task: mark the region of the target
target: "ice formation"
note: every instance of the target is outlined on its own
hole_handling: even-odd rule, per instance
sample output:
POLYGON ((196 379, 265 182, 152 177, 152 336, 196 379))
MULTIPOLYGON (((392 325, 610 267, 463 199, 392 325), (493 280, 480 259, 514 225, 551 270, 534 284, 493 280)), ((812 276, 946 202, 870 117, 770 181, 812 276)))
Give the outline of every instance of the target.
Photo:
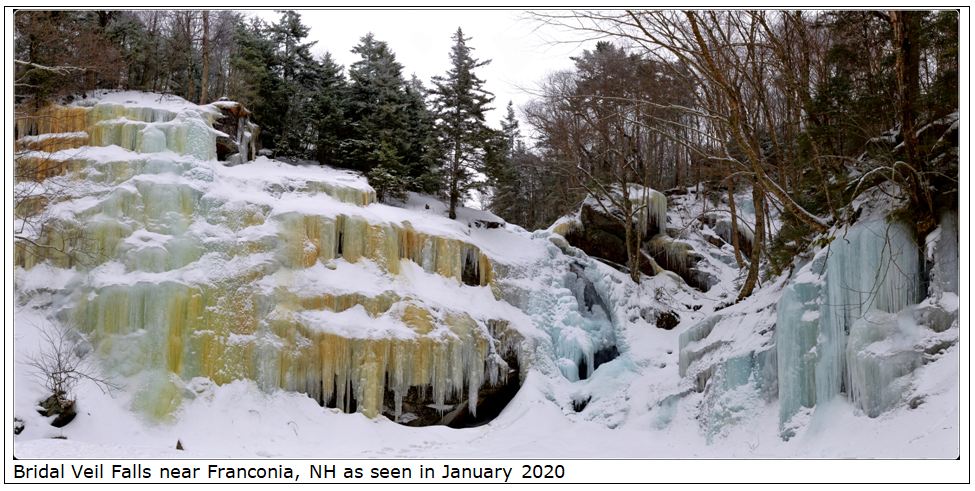
POLYGON ((598 366, 606 361, 601 354, 617 348, 618 322, 613 318, 614 306, 600 283, 608 281, 606 266, 571 248, 562 238, 547 231, 540 231, 533 234, 534 239, 547 242, 547 257, 530 268, 507 269, 498 286, 515 306, 523 310, 546 335, 546 340, 558 371, 567 381, 574 382, 590 378, 598 366), (529 282, 536 283, 537 287, 523 289, 518 286, 529 282))
MULTIPOLYGON (((506 382, 509 368, 503 356, 522 356, 518 323, 494 305, 499 297, 491 260, 460 234, 416 227, 407 220, 391 220, 370 210, 376 194, 362 179, 344 173, 313 168, 276 169, 268 159, 228 168, 216 161, 214 120, 221 112, 214 106, 197 106, 183 102, 163 108, 100 101, 88 108, 50 106, 23 133, 72 135, 51 146, 53 138, 27 137, 20 143, 32 152, 25 157, 64 162, 56 176, 80 191, 74 200, 49 205, 67 228, 84 232, 82 241, 98 260, 88 270, 65 256, 17 253, 21 277, 46 258, 59 268, 75 268, 73 279, 56 293, 54 309, 61 320, 87 335, 106 366, 138 389, 133 404, 148 413, 165 419, 181 404, 187 381, 203 376, 221 384, 246 377, 268 391, 278 388, 306 393, 319 401, 372 417, 382 412, 385 391, 394 393, 396 418, 402 397, 412 386, 429 393, 435 405, 446 408, 448 400, 465 401, 474 415, 481 386, 506 382), (438 277, 487 305, 474 312, 423 290, 438 277)), ((51 235, 50 241, 73 239, 51 235)))
MULTIPOLYGON (((906 404, 909 396, 916 400, 915 370, 941 354, 955 340, 957 273, 957 238, 951 214, 945 215, 938 229, 927 238, 925 255, 907 226, 875 216, 837 231, 834 238, 814 256, 800 261, 787 284, 767 287, 773 291, 781 289, 781 295, 752 298, 748 307, 730 306, 693 323, 680 334, 678 349, 680 390, 660 402, 655 425, 667 426, 681 400, 701 394, 694 407, 708 444, 735 425, 742 425, 765 404, 777 405, 780 434, 786 441, 796 435, 817 409, 842 395, 866 416, 876 417, 896 406, 906 404), (922 258, 927 258, 927 286, 923 269, 922 258)), ((711 233, 716 219, 705 220, 702 234, 711 233)), ((719 259, 714 249, 709 255, 719 259)))
POLYGON ((800 411, 801 407, 810 408, 816 406, 815 377, 815 367, 818 360, 817 342, 819 334, 820 306, 824 282, 821 278, 825 271, 826 255, 819 255, 816 260, 797 270, 796 276, 785 288, 778 303, 777 314, 777 356, 778 364, 780 421, 785 423, 800 411))
POLYGON ((758 407, 775 399, 778 389, 778 378, 774 332, 768 328, 773 313, 767 308, 755 313, 732 312, 714 314, 684 331, 679 338, 679 373, 691 390, 704 394, 701 415, 707 443, 711 443, 716 437, 740 422, 752 417, 758 407))
POLYGON ((895 379, 911 372, 918 362, 919 356, 911 351, 915 334, 901 332, 907 327, 895 320, 905 308, 921 300, 921 276, 920 254, 915 240, 906 226, 881 220, 860 221, 837 236, 816 260, 801 269, 786 289, 779 302, 778 317, 780 420, 788 438, 788 421, 804 407, 811 408, 844 392, 869 416, 876 416, 898 399, 895 379), (880 352, 877 343, 883 340, 909 344, 880 352))
POLYGON ((939 299, 945 293, 959 294, 959 242, 958 221, 957 212, 948 211, 943 213, 940 226, 926 238, 926 259, 929 263, 933 263, 930 278, 929 294, 939 299))

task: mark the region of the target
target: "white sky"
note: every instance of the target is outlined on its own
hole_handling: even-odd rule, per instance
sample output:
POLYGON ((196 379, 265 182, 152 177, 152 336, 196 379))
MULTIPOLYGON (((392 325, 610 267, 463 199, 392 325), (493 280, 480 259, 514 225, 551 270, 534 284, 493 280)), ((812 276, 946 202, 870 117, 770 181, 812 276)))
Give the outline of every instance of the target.
MULTIPOLYGON (((493 60, 489 65, 479 68, 475 74, 485 82, 486 89, 495 95, 494 110, 488 114, 488 124, 499 129, 509 99, 515 103, 516 111, 531 98, 524 90, 542 80, 548 73, 572 67, 571 57, 585 49, 593 49, 595 42, 554 44, 550 41, 557 32, 552 27, 539 25, 526 19, 520 19, 524 12, 519 10, 385 10, 343 9, 339 10, 299 10, 303 23, 311 28, 308 40, 319 41, 312 51, 318 56, 328 50, 337 62, 343 65, 347 76, 349 66, 361 58, 350 51, 367 32, 373 32, 377 40, 386 42, 404 67, 403 74, 408 80, 414 72, 429 89, 433 75, 444 75, 450 67, 449 52, 453 44, 452 37, 459 26, 469 38, 468 45, 474 49, 473 56, 480 61, 493 60)), ((254 12, 270 22, 276 22, 281 16, 272 10, 254 12)), ((572 33, 558 37, 572 40, 572 33)), ((528 134, 522 122, 522 134, 528 134)))

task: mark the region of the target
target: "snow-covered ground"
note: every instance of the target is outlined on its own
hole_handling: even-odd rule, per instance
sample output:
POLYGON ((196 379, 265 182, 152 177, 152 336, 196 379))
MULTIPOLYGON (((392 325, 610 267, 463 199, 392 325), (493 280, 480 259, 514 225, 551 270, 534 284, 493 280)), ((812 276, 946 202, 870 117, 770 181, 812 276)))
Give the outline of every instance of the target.
MULTIPOLYGON (((284 215, 357 216, 372 224, 408 224, 419 232, 472 244, 491 260, 498 281, 495 286, 465 286, 404 258, 398 275, 369 259, 351 263, 340 257, 262 277, 269 290, 286 283, 296 292, 358 292, 372 297, 389 291, 427 306, 468 312, 475 320, 499 317, 510 320, 534 348, 519 392, 496 419, 482 426, 463 429, 401 426, 381 415, 371 418, 324 407, 305 394, 264 386, 254 380, 236 379, 220 385, 201 375, 181 381, 182 399, 164 419, 140 411, 138 375, 114 373, 98 358, 96 364, 128 390, 105 393, 88 380, 77 384, 77 419, 57 430, 35 408, 48 395, 23 362, 39 345, 41 328, 74 288, 171 282, 202 282, 240 266, 235 259, 203 257, 177 268, 116 261, 90 273, 41 265, 15 271, 17 281, 7 355, 7 414, 23 420, 24 430, 12 439, 17 458, 602 458, 919 458, 952 459, 967 451, 967 317, 967 297, 961 296, 961 340, 912 373, 908 391, 924 400, 914 409, 904 400, 872 419, 843 395, 793 416, 794 437, 783 440, 778 397, 767 394, 754 377, 723 392, 694 390, 695 365, 681 378, 680 335, 718 312, 722 317, 706 341, 715 345, 697 359, 718 364, 771 347, 777 314, 775 308, 790 278, 770 279, 745 302, 732 305, 743 275, 727 254, 705 242, 711 230, 698 224, 702 203, 691 194, 670 204, 670 228, 689 229, 683 238, 706 257, 706 269, 720 281, 706 294, 689 288, 674 274, 660 274, 634 286, 625 275, 571 247, 551 230, 530 232, 509 224, 490 229, 485 224, 501 220, 483 211, 463 209, 450 221, 439 200, 413 194, 406 203, 378 204, 363 178, 345 171, 285 164, 264 159, 233 167, 163 151, 155 156, 168 164, 143 164, 144 173, 110 179, 89 177, 86 197, 63 205, 63 212, 81 214, 112 199, 112 193, 144 192, 153 186, 196 193, 199 202, 242 212, 262 210, 262 219, 231 231, 210 217, 192 213, 187 224, 175 218, 168 226, 137 224, 125 240, 133 253, 165 246, 189 233, 205 242, 251 241, 278 235, 284 215), (574 374, 580 362, 611 343, 621 354, 581 380, 574 374), (588 310, 581 303, 582 280, 569 272, 574 263, 583 268, 603 303, 588 310), (676 312, 681 322, 671 331, 653 325, 653 312, 676 312)), ((377 336, 396 336, 397 322, 350 311, 339 314, 319 312, 336 333, 372 322, 377 336)), ((110 162, 145 158, 135 152, 110 146, 88 149, 84 158, 110 162)), ((134 100, 132 95, 112 95, 121 103, 134 100)), ((161 108, 177 112, 187 109, 177 104, 161 108)), ((957 324, 946 336, 959 336, 957 324)))

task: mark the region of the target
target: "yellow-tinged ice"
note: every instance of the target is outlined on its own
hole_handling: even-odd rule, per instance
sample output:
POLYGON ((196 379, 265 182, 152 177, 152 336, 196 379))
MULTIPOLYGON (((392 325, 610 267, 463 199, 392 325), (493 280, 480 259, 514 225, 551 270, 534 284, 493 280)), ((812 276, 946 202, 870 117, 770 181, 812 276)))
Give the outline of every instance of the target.
MULTIPOLYGON (((132 406, 154 417, 168 420, 185 398, 185 381, 204 376, 219 384, 249 378, 266 390, 282 389, 302 392, 324 403, 333 400, 346 411, 359 411, 370 417, 381 414, 385 392, 392 391, 399 416, 402 400, 412 386, 431 396, 437 406, 467 398, 473 411, 481 385, 506 382, 508 368, 497 354, 500 347, 518 335, 494 332, 507 322, 472 317, 468 313, 395 293, 392 285, 410 260, 428 273, 439 274, 462 285, 490 287, 494 298, 501 299, 490 258, 466 241, 419 231, 409 222, 383 222, 370 215, 348 212, 331 216, 295 210, 276 214, 271 199, 207 198, 205 185, 214 172, 200 162, 213 159, 212 115, 207 111, 176 113, 159 109, 127 107, 119 104, 97 104, 89 108, 46 107, 38 118, 17 120, 19 136, 70 135, 21 139, 18 145, 35 153, 25 158, 49 160, 51 165, 37 164, 41 178, 69 174, 86 185, 76 207, 45 240, 47 245, 63 249, 83 242, 92 264, 78 268, 81 276, 112 268, 120 272, 99 282, 79 281, 58 310, 60 318, 86 334, 107 369, 135 383, 132 406), (331 275, 337 261, 374 264, 392 287, 383 293, 356 292, 356 278, 348 278, 346 291, 302 291, 288 280, 313 268, 331 275), (107 161, 81 158, 64 162, 42 153, 86 146, 117 145, 135 152, 132 158, 107 161), (188 157, 175 160, 167 150, 188 157), (345 325, 350 318, 363 324, 345 325)), ((322 193, 360 208, 376 202, 373 189, 309 179, 297 190, 312 196, 322 193)), ((18 247, 14 262, 26 270, 45 260, 60 268, 79 266, 71 257, 18 247)), ((50 205, 40 201, 22 203, 19 214, 50 205)))

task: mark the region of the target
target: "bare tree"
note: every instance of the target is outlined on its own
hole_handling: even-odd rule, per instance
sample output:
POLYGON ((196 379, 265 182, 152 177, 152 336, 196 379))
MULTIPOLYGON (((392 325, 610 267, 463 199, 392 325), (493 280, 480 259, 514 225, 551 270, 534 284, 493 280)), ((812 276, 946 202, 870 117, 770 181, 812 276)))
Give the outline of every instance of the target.
POLYGON ((816 232, 827 232, 828 221, 809 212, 796 202, 774 177, 776 172, 775 147, 767 145, 775 122, 772 116, 781 99, 773 82, 777 74, 774 55, 767 38, 760 13, 752 11, 642 11, 630 10, 621 12, 570 12, 562 14, 543 13, 535 15, 539 20, 590 33, 594 37, 612 37, 632 43, 658 62, 671 67, 693 90, 695 105, 689 105, 663 101, 645 101, 652 107, 682 112, 691 117, 691 121, 663 118, 651 114, 642 124, 690 150, 704 162, 719 164, 751 182, 756 213, 755 240, 748 276, 738 298, 750 295, 757 281, 760 255, 765 233, 765 200, 772 197, 803 223, 816 232))
MULTIPOLYGON (((14 159, 14 219, 15 263, 26 268, 45 260, 53 260, 58 266, 69 267, 75 264, 86 266, 96 262, 96 248, 84 236, 84 225, 74 220, 55 215, 52 206, 72 198, 73 181, 59 177, 66 174, 72 158, 63 156, 55 157, 55 153, 87 144, 87 136, 77 126, 84 121, 84 109, 61 111, 52 106, 36 109, 33 97, 28 94, 15 103, 15 117, 16 137, 14 159)), ((15 90, 30 84, 26 81, 40 73, 59 75, 84 72, 85 68, 70 66, 49 67, 16 59, 14 64, 25 69, 15 81, 15 90)))
POLYGON ((203 59, 202 63, 201 88, 200 105, 207 104, 208 91, 209 87, 210 53, 210 11, 206 10, 201 13, 203 29, 202 34, 202 46, 201 50, 203 59))
MULTIPOLYGON (((648 103, 670 97, 681 98, 681 86, 673 83, 677 79, 668 67, 627 52, 611 43, 599 42, 594 51, 586 51, 575 60, 576 71, 553 74, 542 87, 542 96, 525 108, 526 119, 543 135, 542 144, 556 155, 557 170, 577 187, 593 198, 604 215, 619 222, 623 229, 627 260, 633 282, 640 282, 641 244, 652 220, 650 188, 661 188, 664 182, 679 173, 679 148, 645 127, 649 118, 667 119, 679 114, 648 103)), ((656 223, 662 229, 666 224, 656 223)))
POLYGON ((61 408, 70 408, 74 403, 74 389, 80 381, 89 380, 105 393, 120 390, 119 386, 107 378, 100 376, 91 362, 92 350, 83 336, 75 330, 56 321, 49 319, 44 325, 38 328, 41 337, 38 351, 26 357, 23 363, 30 368, 28 374, 52 393, 61 408))

